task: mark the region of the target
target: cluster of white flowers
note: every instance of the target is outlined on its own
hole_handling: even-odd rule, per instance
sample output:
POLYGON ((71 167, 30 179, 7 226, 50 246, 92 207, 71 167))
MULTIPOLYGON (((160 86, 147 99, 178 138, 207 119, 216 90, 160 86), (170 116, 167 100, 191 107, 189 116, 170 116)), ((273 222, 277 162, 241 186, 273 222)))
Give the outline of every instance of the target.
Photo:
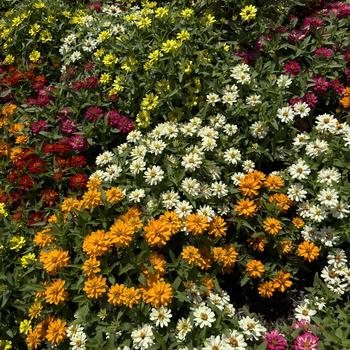
POLYGON ((278 109, 277 112, 277 118, 281 120, 281 122, 286 123, 293 122, 296 116, 297 117, 303 118, 308 116, 311 110, 305 102, 299 102, 291 106, 283 107, 278 109))
POLYGON ((340 249, 336 249, 328 254, 327 261, 328 265, 324 267, 321 273, 321 276, 329 289, 335 293, 341 295, 346 292, 350 291, 350 270, 347 259, 344 250, 340 249))
POLYGON ((238 177, 254 169, 255 165, 250 159, 244 159, 244 155, 239 146, 239 135, 236 136, 238 126, 228 123, 224 115, 218 114, 211 118, 209 126, 202 126, 203 121, 196 117, 185 123, 166 122, 158 125, 150 132, 144 134, 138 130, 133 131, 128 134, 126 142, 118 147, 115 154, 107 151, 99 155, 96 160, 96 165, 101 168, 91 175, 107 182, 116 182, 120 188, 125 188, 127 198, 132 202, 148 204, 148 209, 160 203, 157 198, 161 199, 162 210, 175 210, 181 218, 193 212, 193 203, 196 202, 197 212, 205 215, 210 219, 217 214, 232 209, 232 202, 229 197, 230 189, 237 185, 237 181, 233 183, 232 176, 238 177), (228 169, 223 174, 222 168, 228 169), (236 145, 236 147, 228 147, 228 145, 236 145))
POLYGON ((68 327, 67 332, 67 337, 68 337, 70 341, 70 345, 72 350, 84 350, 86 349, 86 345, 87 337, 82 326, 78 324, 73 324, 68 327))

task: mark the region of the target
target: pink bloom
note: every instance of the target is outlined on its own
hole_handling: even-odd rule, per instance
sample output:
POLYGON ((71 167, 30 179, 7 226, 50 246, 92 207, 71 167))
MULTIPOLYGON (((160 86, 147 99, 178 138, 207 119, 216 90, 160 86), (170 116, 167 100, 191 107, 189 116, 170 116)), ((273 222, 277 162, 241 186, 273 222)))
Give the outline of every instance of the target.
POLYGON ((292 327, 292 329, 297 330, 295 329, 300 329, 302 328, 304 330, 308 330, 309 326, 309 324, 307 320, 304 319, 299 321, 293 322, 292 327))
POLYGON ((310 332, 305 332, 297 337, 296 338, 294 344, 294 350, 317 350, 318 348, 318 337, 314 335, 310 332))
POLYGON ((264 342, 265 342, 267 346, 267 350, 284 350, 286 349, 288 344, 287 341, 283 335, 276 330, 274 330, 265 334, 265 338, 264 342))
POLYGON ((315 76, 313 79, 313 83, 314 87, 313 90, 317 93, 326 93, 329 87, 330 87, 330 83, 323 77, 319 76, 315 76))
POLYGON ((73 150, 81 151, 85 150, 88 146, 88 142, 87 142, 86 138, 80 135, 72 135, 68 140, 68 144, 71 148, 73 150))
POLYGON ((46 121, 42 119, 39 120, 31 125, 31 130, 35 136, 36 135, 38 134, 42 131, 46 131, 48 129, 48 125, 46 121))
POLYGON ((112 110, 107 113, 108 120, 108 124, 109 126, 118 128, 121 132, 126 133, 130 132, 134 128, 134 124, 132 120, 128 117, 122 115, 117 111, 112 110))
POLYGON ((305 94, 303 98, 303 102, 307 103, 309 106, 310 107, 312 108, 316 106, 318 102, 318 99, 316 95, 312 92, 309 92, 305 94))
POLYGON ((348 52, 345 52, 343 56, 345 61, 348 62, 350 62, 350 51, 346 51, 348 52))
POLYGON ((303 41, 306 37, 306 33, 304 31, 298 30, 293 30, 289 33, 288 37, 289 41, 293 43, 295 43, 299 41, 303 41))
POLYGON ((302 29, 308 31, 312 29, 315 29, 320 27, 324 24, 324 20, 320 19, 322 18, 314 17, 306 17, 304 20, 302 25, 302 29))
POLYGON ((87 63, 86 63, 84 67, 85 71, 89 72, 90 71, 94 68, 95 64, 94 62, 89 62, 87 63))
POLYGON ((297 61, 293 60, 292 61, 286 62, 284 65, 284 72, 293 76, 297 75, 301 70, 301 66, 300 65, 297 61))
POLYGON ((67 118, 66 119, 62 118, 60 127, 62 132, 66 134, 71 134, 77 131, 77 129, 75 123, 71 120, 67 118))
POLYGON ((85 118, 90 121, 95 121, 103 117, 103 110, 100 108, 96 106, 90 106, 85 112, 85 118))
POLYGON ((318 57, 328 59, 332 57, 333 55, 333 50, 332 50, 328 48, 324 48, 320 47, 322 48, 317 48, 315 51, 315 56, 318 57))
POLYGON ((339 95, 342 95, 345 88, 338 79, 334 79, 336 80, 332 80, 330 84, 331 84, 331 88, 339 95))

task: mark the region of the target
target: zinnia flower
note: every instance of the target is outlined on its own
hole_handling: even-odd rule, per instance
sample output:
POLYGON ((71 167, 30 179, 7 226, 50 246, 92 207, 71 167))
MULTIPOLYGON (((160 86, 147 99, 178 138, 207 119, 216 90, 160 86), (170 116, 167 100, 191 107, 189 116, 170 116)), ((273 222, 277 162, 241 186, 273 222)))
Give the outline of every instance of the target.
POLYGON ((264 342, 265 342, 267 346, 267 350, 284 350, 286 349, 288 344, 286 338, 280 333, 276 330, 274 330, 265 334, 265 338, 264 342))

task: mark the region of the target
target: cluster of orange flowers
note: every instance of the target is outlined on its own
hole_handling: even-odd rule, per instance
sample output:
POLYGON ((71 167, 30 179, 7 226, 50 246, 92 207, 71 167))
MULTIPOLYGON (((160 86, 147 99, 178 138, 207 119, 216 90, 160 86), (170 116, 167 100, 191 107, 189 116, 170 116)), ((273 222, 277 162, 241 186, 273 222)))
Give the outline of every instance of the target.
POLYGON ((265 281, 260 284, 259 283, 258 290, 259 294, 263 297, 267 297, 268 298, 272 297, 273 293, 276 291, 284 292, 292 285, 292 281, 290 280, 291 276, 291 273, 282 271, 278 272, 277 276, 270 280, 265 281))
MULTIPOLYGON (((259 198, 255 198, 260 194, 260 190, 265 187, 270 192, 276 191, 284 186, 284 182, 282 178, 276 175, 271 175, 267 176, 263 173, 255 170, 247 174, 240 180, 238 188, 240 192, 244 197, 238 201, 234 208, 238 215, 246 218, 253 217, 257 212, 261 205, 259 198)), ((269 196, 268 201, 275 204, 279 208, 281 212, 287 211, 291 205, 291 202, 287 195, 280 193, 274 193, 269 196)))
POLYGON ((40 346, 43 341, 47 340, 50 344, 55 345, 59 344, 66 338, 66 334, 67 326, 66 321, 56 318, 49 316, 42 321, 38 324, 28 333, 26 341, 28 345, 28 347, 32 349, 36 349, 40 346))
POLYGON ((92 209, 97 207, 101 205, 112 205, 116 204, 120 202, 124 196, 122 190, 117 187, 113 187, 105 191, 101 187, 101 180, 94 178, 88 181, 87 186, 87 190, 80 199, 76 198, 70 197, 64 199, 61 205, 61 209, 62 213, 66 215, 75 211, 80 211, 83 209, 92 209), (105 203, 103 200, 103 194, 106 199, 105 203))

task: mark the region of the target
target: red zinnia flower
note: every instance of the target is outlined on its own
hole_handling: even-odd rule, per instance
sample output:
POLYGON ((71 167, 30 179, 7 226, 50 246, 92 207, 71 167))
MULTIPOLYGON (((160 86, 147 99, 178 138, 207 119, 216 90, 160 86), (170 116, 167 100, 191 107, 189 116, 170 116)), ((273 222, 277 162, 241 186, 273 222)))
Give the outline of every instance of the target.
POLYGON ((79 173, 71 177, 69 183, 70 188, 72 191, 86 188, 86 185, 88 181, 88 177, 82 174, 79 173))
POLYGON ((34 185, 34 180, 28 175, 24 175, 26 174, 22 175, 19 181, 19 187, 25 191, 31 189, 34 185))

